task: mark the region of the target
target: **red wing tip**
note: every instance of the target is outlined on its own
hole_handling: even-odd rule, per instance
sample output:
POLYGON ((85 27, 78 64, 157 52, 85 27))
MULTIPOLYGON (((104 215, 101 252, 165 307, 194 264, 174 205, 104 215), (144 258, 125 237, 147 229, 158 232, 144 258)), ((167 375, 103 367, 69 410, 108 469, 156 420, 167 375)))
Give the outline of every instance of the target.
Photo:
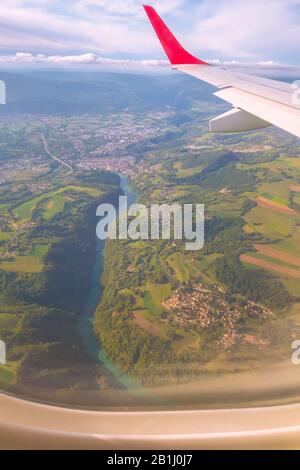
POLYGON ((185 50, 161 18, 153 7, 149 5, 143 5, 145 11, 170 61, 172 65, 189 64, 195 64, 208 65, 207 63, 190 54, 189 52, 185 50))
POLYGON ((150 5, 143 5, 143 7, 147 14, 151 14, 153 13, 157 14, 157 13, 154 7, 150 5))
POLYGON ((156 13, 155 9, 152 6, 148 5, 143 5, 143 7, 148 16, 153 13, 156 13))

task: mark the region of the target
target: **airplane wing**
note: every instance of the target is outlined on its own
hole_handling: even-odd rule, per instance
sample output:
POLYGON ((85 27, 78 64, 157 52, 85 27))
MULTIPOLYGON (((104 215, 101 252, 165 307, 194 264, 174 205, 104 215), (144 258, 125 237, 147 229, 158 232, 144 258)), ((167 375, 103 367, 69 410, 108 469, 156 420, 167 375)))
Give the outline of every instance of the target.
POLYGON ((210 121, 210 131, 215 132, 240 132, 258 129, 274 125, 300 138, 300 106, 299 93, 295 92, 291 84, 279 81, 236 72, 226 68, 213 66, 197 58, 185 50, 159 16, 153 7, 144 5, 144 8, 155 31, 171 63, 174 68, 208 83, 218 88, 215 95, 231 104, 233 108, 229 111, 215 118, 210 121))

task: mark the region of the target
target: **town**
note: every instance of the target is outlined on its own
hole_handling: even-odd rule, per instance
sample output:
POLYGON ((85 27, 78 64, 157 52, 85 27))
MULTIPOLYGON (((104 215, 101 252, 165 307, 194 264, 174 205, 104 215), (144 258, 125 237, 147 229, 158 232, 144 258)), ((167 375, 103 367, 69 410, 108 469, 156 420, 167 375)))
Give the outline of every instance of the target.
POLYGON ((168 317, 169 321, 174 322, 180 326, 186 328, 194 327, 203 329, 216 328, 222 332, 220 343, 225 350, 229 350, 239 342, 243 341, 254 344, 267 345, 267 342, 255 336, 244 335, 239 332, 238 324, 241 318, 249 317, 256 318, 267 319, 273 314, 268 309, 251 301, 247 301, 243 307, 239 306, 234 306, 226 301, 225 296, 226 292, 223 287, 214 284, 210 289, 206 288, 200 281, 189 286, 185 286, 176 290, 174 294, 163 302, 163 306, 173 315, 168 317))

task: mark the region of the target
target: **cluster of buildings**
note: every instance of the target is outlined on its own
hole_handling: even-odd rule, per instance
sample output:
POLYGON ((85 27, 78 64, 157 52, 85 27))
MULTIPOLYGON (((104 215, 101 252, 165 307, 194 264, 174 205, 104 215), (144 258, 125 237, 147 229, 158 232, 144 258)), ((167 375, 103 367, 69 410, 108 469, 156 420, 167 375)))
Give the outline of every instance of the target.
MULTIPOLYGON (((3 260, 9 260, 14 258, 22 248, 22 246, 20 243, 20 239, 25 233, 29 231, 34 227, 35 223, 33 222, 26 222, 19 225, 15 223, 10 224, 6 224, 6 229, 8 226, 14 230, 8 232, 10 236, 9 237, 0 249, 0 258, 3 260)), ((0 229, 1 227, 1 216, 0 218, 0 229)))
POLYGON ((49 182, 41 181, 40 182, 36 182, 34 183, 28 184, 28 188, 33 194, 38 193, 42 193, 48 190, 50 186, 49 182))
MULTIPOLYGON (((47 141, 49 145, 49 150, 63 161, 84 170, 93 170, 102 169, 108 171, 121 173, 139 182, 139 175, 147 173, 154 174, 159 171, 158 167, 150 170, 140 162, 137 166, 134 154, 138 145, 164 135, 165 130, 159 121, 171 113, 152 113, 143 121, 139 122, 131 115, 113 116, 109 119, 101 120, 101 116, 84 116, 80 118, 63 118, 52 116, 39 116, 39 124, 31 131, 21 132, 20 139, 15 146, 19 154, 18 158, 9 158, 3 161, 0 178, 0 184, 13 181, 17 172, 31 171, 37 172, 40 167, 49 161, 49 157, 43 148, 42 129, 47 128, 47 141)), ((32 193, 47 189, 38 187, 32 189, 32 193)), ((26 127, 28 117, 24 116, 24 129, 26 127)))
POLYGON ((215 325, 217 318, 211 308, 214 295, 211 291, 207 289, 199 282, 191 287, 177 288, 173 296, 163 301, 163 306, 174 314, 172 318, 180 327, 194 326, 199 326, 202 328, 209 328, 215 325))
POLYGON ((129 126, 124 125, 113 128, 104 128, 100 131, 97 131, 96 140, 101 141, 101 146, 91 153, 91 156, 101 157, 116 154, 123 156, 126 152, 127 147, 130 145, 136 144, 145 140, 153 138, 161 134, 160 129, 143 126, 129 126))
POLYGON ((37 159, 35 154, 27 154, 23 156, 18 158, 12 158, 8 160, 4 160, 1 166, 0 185, 10 182, 15 181, 17 173, 23 174, 27 172, 33 173, 35 167, 43 161, 41 159, 37 159))
POLYGON ((191 327, 199 327, 203 329, 216 328, 220 330, 221 334, 219 342, 225 351, 232 349, 234 345, 242 341, 255 344, 266 344, 254 335, 246 335, 245 337, 239 333, 238 324, 242 317, 253 317, 265 319, 269 317, 273 313, 264 307, 253 302, 249 301, 243 306, 238 306, 230 304, 226 299, 224 290, 222 287, 215 285, 211 289, 207 289, 202 283, 198 282, 191 286, 178 288, 175 292, 173 296, 167 299, 163 302, 163 306, 172 314, 169 321, 175 321, 177 325, 184 328, 191 327))
POLYGON ((133 177, 135 173, 135 158, 130 156, 124 157, 115 157, 111 157, 97 158, 82 158, 76 163, 76 167, 86 170, 96 170, 100 169, 108 171, 115 173, 121 173, 129 177, 133 177))
MULTIPOLYGON (((81 151, 79 157, 74 161, 76 167, 85 170, 94 170, 101 169, 116 173, 121 173, 126 176, 135 180, 138 182, 140 173, 144 178, 148 171, 152 175, 160 170, 159 166, 150 169, 141 162, 137 165, 135 156, 132 153, 129 147, 162 135, 162 131, 159 127, 142 124, 136 124, 122 124, 99 128, 94 134, 93 138, 94 142, 102 142, 95 150, 81 151)), ((87 142, 85 142, 85 146, 88 147, 87 142)))
POLYGON ((10 218, 8 214, 5 214, 0 212, 0 230, 6 229, 6 228, 8 225, 10 221, 10 218))

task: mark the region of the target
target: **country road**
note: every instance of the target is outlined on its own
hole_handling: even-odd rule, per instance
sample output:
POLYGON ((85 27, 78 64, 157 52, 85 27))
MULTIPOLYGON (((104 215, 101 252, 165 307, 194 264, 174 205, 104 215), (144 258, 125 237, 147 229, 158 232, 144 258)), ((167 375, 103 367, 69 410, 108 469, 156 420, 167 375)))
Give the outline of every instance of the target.
POLYGON ((58 157, 52 154, 52 153, 49 148, 47 141, 44 135, 41 135, 41 138, 43 142, 44 148, 48 155, 54 160, 58 162, 67 168, 71 171, 74 171, 72 166, 69 164, 65 162, 58 157))

